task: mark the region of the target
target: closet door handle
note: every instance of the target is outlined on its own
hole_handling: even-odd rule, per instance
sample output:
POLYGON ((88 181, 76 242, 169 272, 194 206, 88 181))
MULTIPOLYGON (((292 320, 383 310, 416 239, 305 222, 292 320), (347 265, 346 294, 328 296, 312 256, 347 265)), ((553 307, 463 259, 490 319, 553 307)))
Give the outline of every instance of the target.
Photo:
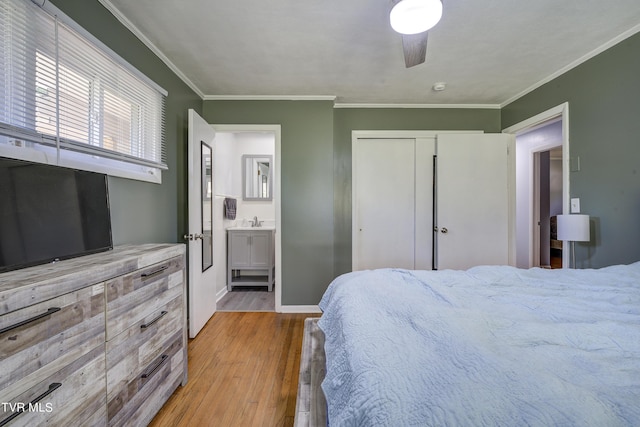
POLYGON ((441 233, 446 234, 448 233, 448 229, 446 227, 442 227, 441 231, 440 229, 441 233))
POLYGON ((46 312, 28 319, 4 328, 0 330, 0 334, 7 332, 25 325, 43 318, 48 316, 62 309, 57 307, 51 307, 46 312))

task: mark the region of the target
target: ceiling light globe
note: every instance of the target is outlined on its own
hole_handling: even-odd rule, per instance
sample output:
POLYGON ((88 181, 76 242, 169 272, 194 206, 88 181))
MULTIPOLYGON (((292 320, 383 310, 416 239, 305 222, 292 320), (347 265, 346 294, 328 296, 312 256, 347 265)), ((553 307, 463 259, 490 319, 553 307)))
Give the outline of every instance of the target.
POLYGON ((392 28, 397 32, 401 34, 417 34, 427 31, 438 23, 442 16, 442 4, 440 0, 400 0, 392 9, 390 13, 390 23, 392 28))

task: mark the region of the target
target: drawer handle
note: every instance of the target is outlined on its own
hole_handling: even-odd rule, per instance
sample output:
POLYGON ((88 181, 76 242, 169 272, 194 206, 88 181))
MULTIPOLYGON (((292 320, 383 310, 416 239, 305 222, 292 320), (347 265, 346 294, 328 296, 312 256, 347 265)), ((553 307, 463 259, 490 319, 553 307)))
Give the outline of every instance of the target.
POLYGON ((146 273, 141 274, 141 279, 144 280, 148 279, 161 273, 168 269, 168 265, 164 265, 153 271, 146 273))
POLYGON ((143 373, 141 376, 142 379, 146 379, 153 375, 154 372, 167 360, 169 356, 165 354, 163 355, 162 355, 158 362, 156 362, 154 366, 150 368, 147 372, 143 373))
POLYGON ((143 323, 140 327, 141 329, 145 329, 149 327, 153 324, 155 323, 167 314, 169 313, 166 311, 162 311, 158 316, 148 323, 144 324, 143 323))
POLYGON ((22 407, 16 412, 11 415, 0 422, 0 427, 1 427, 7 424, 11 421, 16 418, 24 412, 25 412, 28 407, 32 406, 46 397, 50 394, 57 389, 63 385, 60 383, 51 383, 46 391, 37 397, 28 404, 22 407))
POLYGON ((0 334, 2 334, 30 323, 38 320, 48 316, 62 309, 57 307, 53 307, 48 309, 45 313, 40 314, 28 319, 7 327, 0 329, 0 334))

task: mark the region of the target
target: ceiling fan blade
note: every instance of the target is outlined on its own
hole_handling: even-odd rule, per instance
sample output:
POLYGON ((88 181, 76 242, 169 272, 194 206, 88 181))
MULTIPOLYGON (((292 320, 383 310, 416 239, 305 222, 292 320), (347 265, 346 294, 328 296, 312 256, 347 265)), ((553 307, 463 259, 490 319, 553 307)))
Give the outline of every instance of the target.
POLYGON ((402 35, 403 48, 406 68, 409 68, 422 63, 425 62, 428 36, 428 32, 423 32, 423 33, 408 35, 402 35))

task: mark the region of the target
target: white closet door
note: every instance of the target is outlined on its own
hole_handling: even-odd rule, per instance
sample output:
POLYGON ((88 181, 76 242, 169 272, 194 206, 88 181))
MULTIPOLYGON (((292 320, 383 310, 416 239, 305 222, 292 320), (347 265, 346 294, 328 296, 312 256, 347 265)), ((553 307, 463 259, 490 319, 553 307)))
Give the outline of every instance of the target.
POLYGON ((415 201, 416 205, 415 216, 416 229, 415 232, 415 269, 424 270, 431 270, 433 265, 432 251, 433 247, 433 172, 435 148, 435 137, 428 138, 416 138, 416 159, 415 174, 416 186, 415 201))
POLYGON ((437 136, 437 200, 436 204, 437 232, 437 269, 465 269, 478 265, 505 265, 509 264, 509 166, 508 148, 513 136, 504 134, 485 134, 479 135, 443 134, 437 136))
POLYGON ((359 139, 353 146, 353 204, 353 253, 352 266, 353 270, 395 267, 413 269, 415 264, 415 139, 359 139))

